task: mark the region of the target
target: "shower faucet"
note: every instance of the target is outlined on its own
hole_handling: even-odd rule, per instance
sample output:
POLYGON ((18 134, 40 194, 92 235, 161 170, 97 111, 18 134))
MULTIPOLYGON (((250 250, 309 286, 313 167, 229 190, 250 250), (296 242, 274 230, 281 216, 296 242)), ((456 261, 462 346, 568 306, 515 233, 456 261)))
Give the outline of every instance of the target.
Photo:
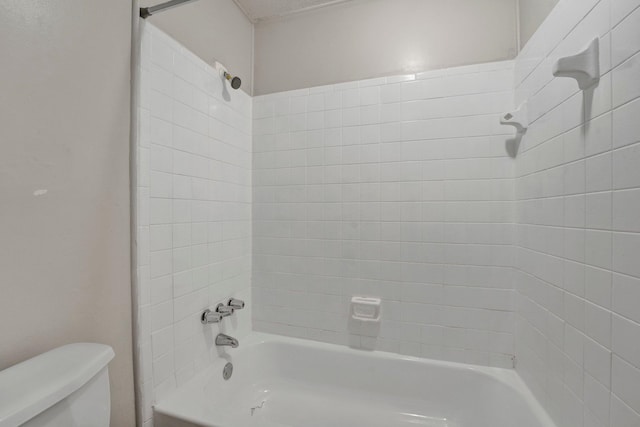
POLYGON ((234 298, 232 298, 228 300, 227 306, 233 308, 234 310, 238 310, 243 309, 245 305, 244 301, 234 298))
POLYGON ((226 306, 220 303, 216 308, 215 311, 207 309, 202 313, 201 318, 201 324, 219 323, 224 317, 227 317, 233 314, 234 310, 232 307, 226 306))
POLYGON ((216 308, 216 312, 220 314, 222 318, 230 316, 234 313, 234 308, 229 306, 226 306, 221 303, 219 304, 218 304, 216 308))
POLYGON ((220 333, 216 337, 215 342, 216 346, 229 346, 233 348, 237 348, 239 344, 239 342, 237 339, 225 334, 220 333))
POLYGON ((220 313, 207 309, 202 313, 201 318, 201 323, 204 324, 219 323, 222 319, 224 317, 220 313))
POLYGON ((207 309, 202 313, 201 318, 201 323, 204 324, 218 323, 224 318, 232 315, 235 310, 243 309, 245 305, 244 301, 234 298, 230 298, 226 306, 221 303, 217 305, 215 311, 207 309))

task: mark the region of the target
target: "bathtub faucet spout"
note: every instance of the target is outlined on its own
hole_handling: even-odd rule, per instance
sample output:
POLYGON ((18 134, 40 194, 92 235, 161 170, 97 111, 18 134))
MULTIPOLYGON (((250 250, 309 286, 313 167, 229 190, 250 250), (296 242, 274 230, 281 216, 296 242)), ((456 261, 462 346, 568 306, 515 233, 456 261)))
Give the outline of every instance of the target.
POLYGON ((237 348, 239 344, 238 340, 232 337, 221 333, 216 336, 215 344, 218 346, 230 346, 233 348, 237 348))

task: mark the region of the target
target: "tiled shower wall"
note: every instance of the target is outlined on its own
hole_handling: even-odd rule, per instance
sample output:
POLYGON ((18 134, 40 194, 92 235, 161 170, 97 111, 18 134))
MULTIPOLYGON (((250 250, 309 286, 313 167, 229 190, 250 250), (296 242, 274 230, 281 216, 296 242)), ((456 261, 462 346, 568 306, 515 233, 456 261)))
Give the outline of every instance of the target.
POLYGON ((219 330, 241 338, 251 330, 250 293, 251 239, 251 98, 242 91, 227 91, 217 72, 155 27, 141 21, 141 57, 137 159, 137 228, 138 320, 139 394, 142 400, 141 424, 151 425, 151 404, 209 365, 221 352, 212 343, 219 330), (199 317, 204 309, 226 301, 232 295, 248 301, 247 308, 218 324, 202 326, 199 317))
POLYGON ((516 103, 528 100, 531 126, 523 140, 517 162, 518 274, 515 281, 519 293, 516 341, 517 370, 561 427, 640 427, 640 245, 640 56, 640 0, 561 0, 516 60, 516 103), (600 60, 602 75, 597 88, 581 92, 572 79, 552 78, 552 65, 558 57, 578 53, 595 37, 600 37, 600 60))
MULTIPOLYGON (((200 311, 233 294, 249 299, 251 239, 253 235, 253 326, 257 330, 434 358, 510 367, 515 353, 518 372, 562 427, 627 427, 640 425, 640 262, 640 0, 562 0, 514 63, 510 62, 472 66, 408 76, 377 79, 251 98, 240 92, 223 93, 221 82, 207 65, 148 24, 144 27, 138 151, 138 254, 139 346, 144 420, 149 422, 151 401, 182 383, 217 356, 207 342, 219 330, 196 322, 200 311), (551 77, 552 63, 560 56, 578 51, 600 35, 602 78, 596 89, 582 93, 573 80, 551 77), (383 298, 382 328, 376 340, 348 333, 348 301, 353 294, 383 298), (528 99, 531 124, 514 161, 504 152, 510 129, 498 126, 498 115, 513 108, 514 86, 516 105, 528 99), (253 199, 251 193, 251 154, 253 149, 253 199)), ((251 329, 247 310, 222 327, 241 337, 251 329)))
POLYGON ((512 271, 514 216, 514 160, 505 152, 505 142, 512 130, 498 125, 499 114, 513 107, 513 62, 503 62, 442 70, 415 75, 384 78, 254 97, 253 144, 253 240, 254 244, 253 275, 254 326, 256 330, 433 358, 512 367, 514 321, 512 271), (347 317, 351 295, 377 296, 383 299, 381 331, 376 339, 350 334, 347 317))

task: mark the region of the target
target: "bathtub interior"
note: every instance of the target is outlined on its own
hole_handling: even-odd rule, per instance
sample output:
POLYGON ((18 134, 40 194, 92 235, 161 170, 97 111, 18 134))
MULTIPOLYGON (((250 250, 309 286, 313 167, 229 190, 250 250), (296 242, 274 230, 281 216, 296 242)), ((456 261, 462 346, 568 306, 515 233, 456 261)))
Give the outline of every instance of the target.
POLYGON ((172 396, 156 405, 157 423, 160 427, 172 425, 161 420, 176 419, 189 421, 194 425, 224 427, 249 426, 306 426, 313 427, 366 425, 376 427, 403 426, 458 427, 549 427, 553 426, 523 385, 514 371, 404 357, 387 353, 349 349, 332 345, 255 333, 241 348, 222 352, 220 360, 205 373, 184 386, 172 396), (234 373, 227 382, 222 377, 222 368, 229 360, 234 366, 234 373))

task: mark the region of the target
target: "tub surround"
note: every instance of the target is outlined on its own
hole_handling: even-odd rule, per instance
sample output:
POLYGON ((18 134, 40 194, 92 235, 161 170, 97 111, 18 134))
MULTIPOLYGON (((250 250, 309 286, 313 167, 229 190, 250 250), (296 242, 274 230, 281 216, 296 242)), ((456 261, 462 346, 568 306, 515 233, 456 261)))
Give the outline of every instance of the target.
MULTIPOLYGON (((249 343, 259 365, 273 356, 267 348, 288 348, 313 357, 323 349, 364 359, 383 357, 376 350, 478 365, 516 367, 516 372, 466 367, 474 372, 503 372, 528 387, 557 425, 572 427, 615 427, 640 424, 640 363, 635 346, 640 336, 638 304, 640 277, 635 255, 640 252, 638 155, 640 76, 640 0, 561 0, 515 60, 297 90, 253 98, 235 92, 225 93, 206 65, 161 32, 147 25, 144 30, 139 139, 138 237, 139 247, 140 350, 145 426, 152 425, 151 403, 166 417, 191 407, 192 421, 220 422, 197 401, 186 402, 194 383, 214 392, 228 386, 238 397, 261 390, 237 389, 220 381, 222 364, 235 359, 243 367, 249 343), (581 51, 596 37, 600 38, 600 82, 583 92, 573 80, 552 77, 555 60, 581 51), (348 328, 349 301, 353 295, 382 298, 381 325, 376 337, 358 335, 348 328), (214 326, 199 324, 200 312, 234 295, 247 301, 248 308, 214 326), (512 127, 499 125, 501 116, 526 102, 528 128, 513 159, 505 148, 514 134, 512 127), (215 348, 216 334, 224 332, 240 340, 239 349, 215 348), (251 329, 291 338, 250 333, 251 329)), ((260 413, 260 400, 236 403, 243 425, 253 425, 248 412, 260 413)), ((307 381, 309 394, 289 397, 302 407, 323 390, 317 379, 307 381)), ((291 424, 273 404, 260 422, 291 424)), ((386 355, 426 369, 439 362, 386 355)), ((409 408, 411 399, 396 404, 385 416, 409 408)), ((307 369, 299 365, 295 376, 305 377, 307 369)), ((251 370, 240 368, 236 381, 251 370)), ((283 385, 274 395, 288 395, 283 385)), ((537 406, 529 395, 527 408, 537 406)))
POLYGON ((251 299, 250 288, 251 252, 251 99, 245 92, 235 91, 223 82, 215 70, 150 23, 141 21, 141 83, 139 100, 137 217, 138 277, 138 344, 142 425, 152 424, 151 403, 170 393, 217 359, 214 341, 217 333, 227 333, 241 340, 251 329, 251 299), (218 303, 225 303, 233 296, 245 301, 247 307, 215 324, 202 325, 200 314, 207 308, 214 309, 218 303))

